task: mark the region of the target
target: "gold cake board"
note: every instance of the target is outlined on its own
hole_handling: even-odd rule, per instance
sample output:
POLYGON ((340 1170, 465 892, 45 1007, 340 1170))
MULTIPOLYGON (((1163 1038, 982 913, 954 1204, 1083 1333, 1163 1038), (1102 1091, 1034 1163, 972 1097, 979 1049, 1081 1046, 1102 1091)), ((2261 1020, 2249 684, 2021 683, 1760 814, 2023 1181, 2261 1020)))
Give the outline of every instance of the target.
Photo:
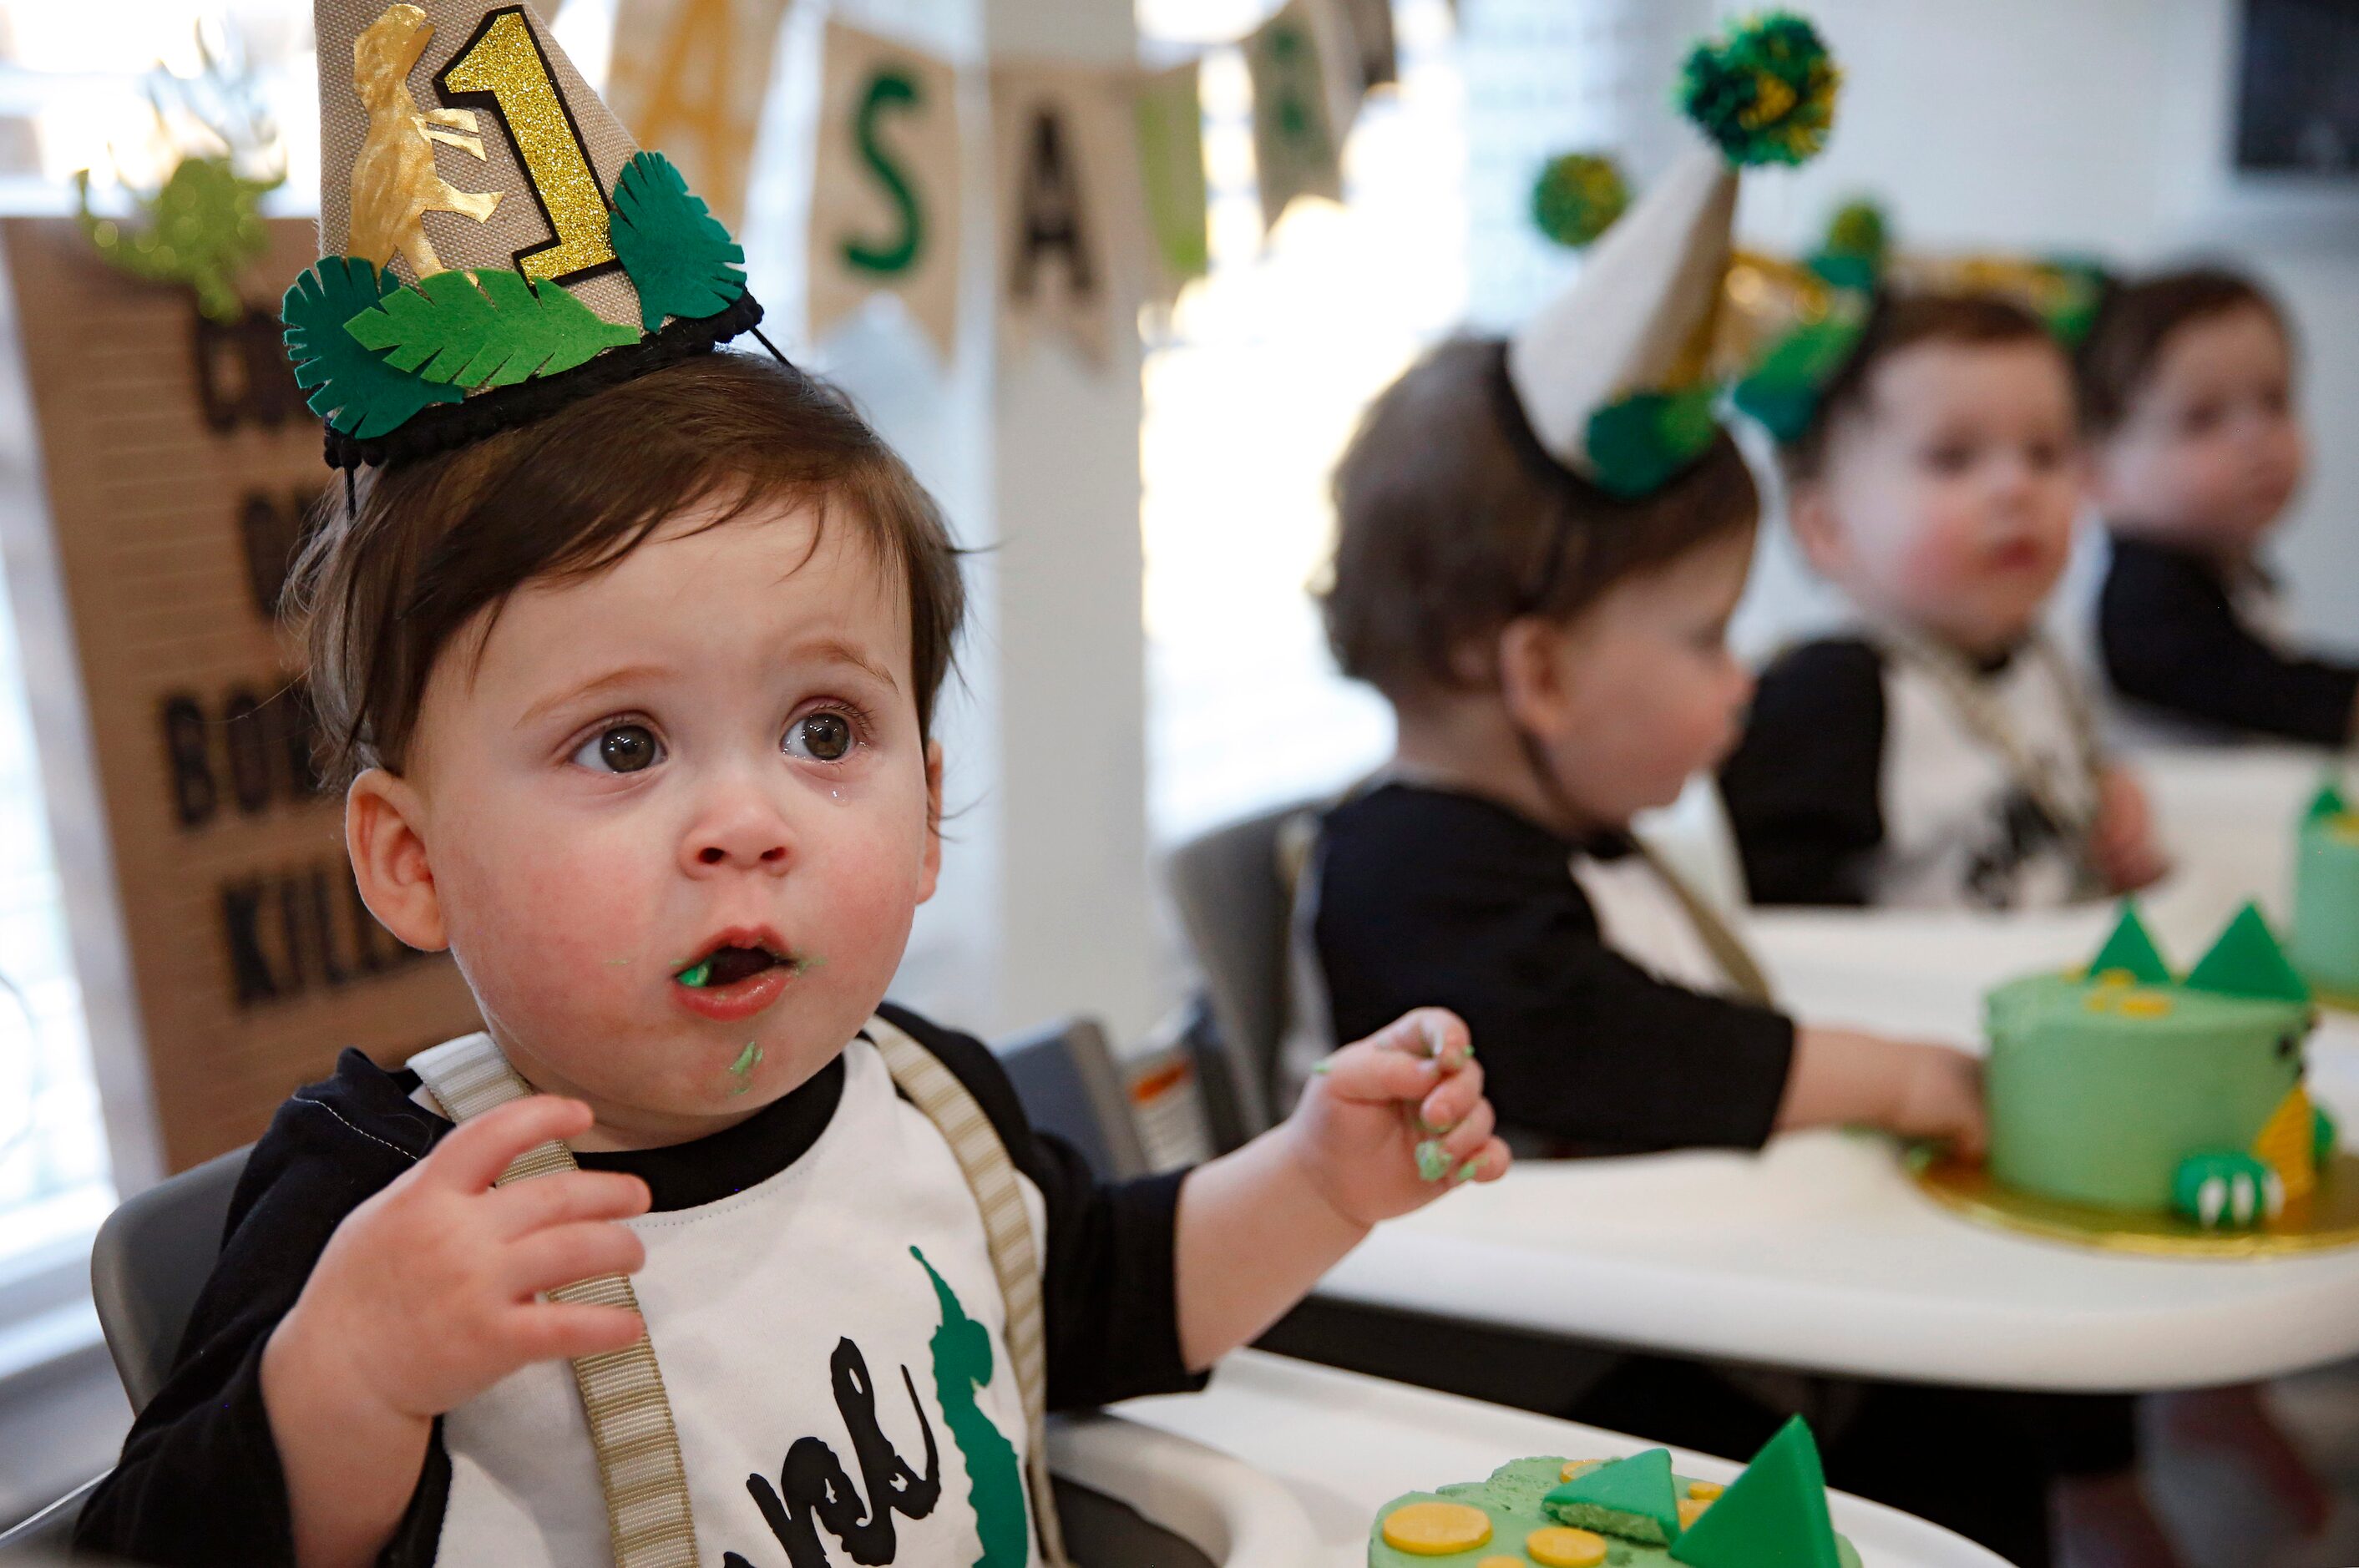
POLYGON ((1993 1179, 1986 1167, 1919 1150, 1908 1160, 1917 1185, 1940 1204, 1981 1222, 2038 1236, 2108 1251, 2177 1258, 2277 1258, 2359 1245, 2359 1156, 2339 1152, 2309 1197, 2288 1202, 2277 1218, 2250 1230, 2205 1230, 2169 1214, 2145 1214, 2048 1199, 2005 1187, 1993 1179))

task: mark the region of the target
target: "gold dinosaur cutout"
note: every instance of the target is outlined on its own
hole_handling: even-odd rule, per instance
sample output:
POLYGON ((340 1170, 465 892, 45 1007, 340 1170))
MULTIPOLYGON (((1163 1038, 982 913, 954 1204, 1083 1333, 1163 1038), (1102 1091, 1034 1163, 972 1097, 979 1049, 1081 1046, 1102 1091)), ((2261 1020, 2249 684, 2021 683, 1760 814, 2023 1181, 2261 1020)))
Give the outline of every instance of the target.
POLYGON ((460 191, 443 180, 435 167, 434 143, 458 147, 479 160, 485 157, 473 110, 445 108, 420 110, 408 85, 408 78, 435 31, 419 5, 396 3, 359 35, 354 45, 354 87, 370 120, 364 144, 353 168, 349 253, 382 268, 398 253, 419 278, 446 269, 424 231, 423 214, 436 211, 460 212, 480 223, 489 220, 503 193, 460 191))

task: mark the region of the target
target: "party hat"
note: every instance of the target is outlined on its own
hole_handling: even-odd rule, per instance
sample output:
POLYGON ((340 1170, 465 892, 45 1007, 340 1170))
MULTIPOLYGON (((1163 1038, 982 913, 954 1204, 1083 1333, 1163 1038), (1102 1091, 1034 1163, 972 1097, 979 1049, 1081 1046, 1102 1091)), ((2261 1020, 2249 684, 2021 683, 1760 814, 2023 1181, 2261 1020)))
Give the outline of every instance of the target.
POLYGON ((312 409, 326 419, 329 462, 343 468, 427 454, 476 439, 756 328, 762 311, 746 291, 742 250, 661 153, 642 151, 559 47, 534 6, 474 0, 315 0, 321 120, 321 258, 285 299, 288 348, 312 409))
POLYGON ((1669 482, 1709 447, 1718 429, 1714 408, 1722 378, 1745 360, 1742 349, 1724 341, 1723 300, 1733 258, 1731 230, 1741 169, 1770 162, 1797 164, 1816 154, 1827 136, 1839 74, 1811 24, 1791 14, 1774 13, 1740 25, 1721 40, 1698 46, 1685 64, 1681 105, 1713 144, 1690 151, 1594 243, 1577 278, 1510 338, 1506 365, 1519 404, 1540 443, 1566 466, 1619 497, 1643 496, 1669 482))

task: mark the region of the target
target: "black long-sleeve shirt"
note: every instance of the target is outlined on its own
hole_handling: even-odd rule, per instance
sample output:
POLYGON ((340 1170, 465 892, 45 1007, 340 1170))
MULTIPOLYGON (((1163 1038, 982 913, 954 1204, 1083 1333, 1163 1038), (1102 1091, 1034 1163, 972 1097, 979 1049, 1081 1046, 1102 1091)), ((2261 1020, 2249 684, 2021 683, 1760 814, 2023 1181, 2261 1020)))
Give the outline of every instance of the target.
MULTIPOLYGON (((411 1101, 417 1074, 385 1071, 349 1049, 331 1079, 297 1091, 253 1151, 233 1202, 221 1257, 192 1313, 170 1378, 136 1421, 118 1465, 80 1516, 76 1545, 138 1563, 261 1568, 294 1563, 285 1480, 261 1396, 260 1353, 343 1216, 420 1160, 453 1125, 411 1101)), ((1048 1219, 1043 1274, 1049 1406, 1066 1410, 1202 1386, 1180 1352, 1174 1266, 1178 1174, 1101 1185, 1071 1145, 1031 1130, 1005 1072, 981 1042, 889 1007, 881 1010, 951 1071, 977 1099, 1018 1168, 1041 1192, 1048 1219)), ((576 1155, 583 1169, 628 1171, 649 1183, 653 1212, 676 1212, 723 1201, 786 1170, 816 1144, 834 1116, 846 1082, 841 1057, 793 1092, 724 1132, 670 1148, 576 1155)), ((452 1472, 439 1425, 408 1513, 380 1563, 404 1568, 434 1561, 452 1472)))
POLYGON ((1469 1023, 1502 1124, 1591 1152, 1630 1152, 1692 1146, 1757 1147, 1769 1136, 1790 1064, 1794 1025, 1778 1012, 1665 982, 1606 944, 1596 912, 1571 871, 1577 846, 1497 803, 1440 790, 1392 783, 1332 810, 1323 822, 1314 939, 1336 1040, 1360 1039, 1415 1006, 1444 1005, 1469 1023))
POLYGON ((2096 642, 2106 676, 2116 691, 2143 704, 2229 729, 2335 747, 2351 739, 2354 710, 2359 708, 2359 666, 2290 653, 2274 645, 2248 622, 2215 566, 2201 558, 2134 535, 2114 533, 2110 563, 2096 604, 2096 642))

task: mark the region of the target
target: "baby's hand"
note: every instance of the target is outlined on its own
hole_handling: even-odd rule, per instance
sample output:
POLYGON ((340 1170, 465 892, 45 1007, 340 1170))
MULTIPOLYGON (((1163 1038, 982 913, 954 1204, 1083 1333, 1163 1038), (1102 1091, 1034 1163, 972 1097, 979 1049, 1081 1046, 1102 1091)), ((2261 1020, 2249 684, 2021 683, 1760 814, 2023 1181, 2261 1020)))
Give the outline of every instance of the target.
POLYGON ((1364 1226, 1413 1211, 1460 1181, 1497 1180, 1511 1163, 1507 1147, 1494 1135, 1495 1113, 1482 1093, 1483 1069, 1474 1062, 1466 1025, 1446 1009, 1423 1008, 1412 1011, 1367 1039, 1335 1052, 1321 1062, 1288 1124, 1297 1159, 1311 1183, 1338 1213, 1364 1226))
POLYGON ((2120 768, 2110 768, 2099 779, 2099 809, 2090 833, 2090 859, 2110 892, 2119 894, 2138 890, 2158 881, 2169 869, 2169 860, 2154 839, 2151 811, 2144 790, 2134 773, 2120 768))
POLYGON ((271 1336, 265 1388, 318 1388, 315 1378, 331 1377, 373 1415, 419 1421, 450 1411, 527 1364, 623 1349, 644 1332, 638 1315, 616 1307, 542 1301, 538 1293, 594 1276, 636 1271, 645 1258, 642 1242, 618 1221, 647 1212, 650 1195, 643 1181, 614 1172, 570 1171, 495 1188, 494 1181, 516 1156, 549 1139, 578 1136, 592 1125, 590 1109, 577 1101, 538 1095, 498 1107, 452 1131, 420 1162, 354 1210, 336 1227, 296 1303, 271 1336))
POLYGON ((1930 1043, 1892 1042, 1892 1049, 1906 1053, 1900 1091, 1890 1123, 1891 1130, 1906 1138, 1946 1140, 1953 1152, 1967 1160, 1979 1160, 1985 1152, 1988 1134, 1981 1062, 1977 1058, 1950 1047, 1930 1043))

